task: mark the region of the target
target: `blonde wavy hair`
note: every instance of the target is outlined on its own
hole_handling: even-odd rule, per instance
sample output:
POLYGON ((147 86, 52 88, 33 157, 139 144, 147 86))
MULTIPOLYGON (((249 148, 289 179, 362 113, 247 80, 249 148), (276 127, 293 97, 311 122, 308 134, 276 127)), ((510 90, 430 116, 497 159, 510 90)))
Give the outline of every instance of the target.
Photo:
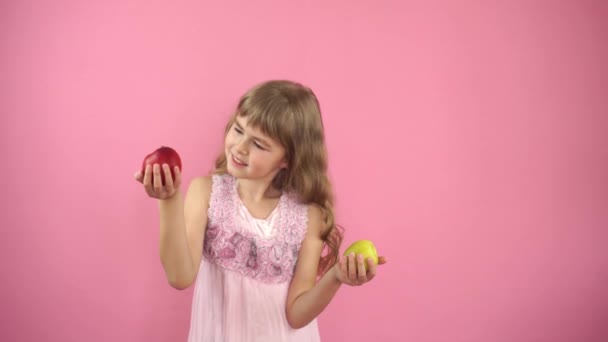
MULTIPOLYGON (((323 274, 338 261, 339 250, 343 237, 343 229, 335 223, 333 190, 327 172, 327 153, 324 134, 324 129, 318 100, 311 89, 295 82, 284 80, 274 80, 257 85, 244 94, 240 99, 236 110, 226 126, 225 134, 227 134, 238 116, 247 117, 248 123, 281 144, 285 149, 288 166, 276 175, 272 183, 276 189, 297 194, 301 202, 318 206, 324 214, 325 228, 322 235, 324 243, 324 252, 319 262, 319 274, 323 274)), ((214 174, 227 174, 227 163, 225 153, 220 153, 215 162, 214 174)))

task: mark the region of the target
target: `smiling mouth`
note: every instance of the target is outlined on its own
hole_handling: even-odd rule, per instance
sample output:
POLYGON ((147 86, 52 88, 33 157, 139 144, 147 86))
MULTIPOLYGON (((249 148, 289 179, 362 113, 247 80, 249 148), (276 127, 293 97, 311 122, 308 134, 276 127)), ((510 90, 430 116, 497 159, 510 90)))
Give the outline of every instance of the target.
POLYGON ((231 155, 232 157, 232 161, 236 164, 240 166, 247 166, 247 164, 238 159, 233 155, 231 155))

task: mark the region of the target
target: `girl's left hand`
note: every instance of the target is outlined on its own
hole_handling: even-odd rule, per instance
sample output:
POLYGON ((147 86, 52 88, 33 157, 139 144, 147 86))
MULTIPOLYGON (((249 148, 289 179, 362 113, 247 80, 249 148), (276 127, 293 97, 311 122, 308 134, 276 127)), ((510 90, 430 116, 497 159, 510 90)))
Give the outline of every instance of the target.
POLYGON ((374 263, 372 258, 364 259, 363 255, 351 253, 349 256, 341 256, 339 263, 336 263, 334 267, 334 271, 336 275, 336 279, 341 283, 353 286, 360 286, 370 281, 375 277, 377 270, 377 266, 384 264, 387 262, 386 257, 382 256, 378 258, 378 265, 374 263), (365 268, 364 262, 367 262, 367 272, 365 268))

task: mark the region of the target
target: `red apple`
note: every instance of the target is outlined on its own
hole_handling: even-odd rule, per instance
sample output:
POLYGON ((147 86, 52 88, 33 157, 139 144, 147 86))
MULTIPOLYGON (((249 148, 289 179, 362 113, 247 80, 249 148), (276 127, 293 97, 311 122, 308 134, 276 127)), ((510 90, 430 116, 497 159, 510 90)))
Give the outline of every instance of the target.
POLYGON ((171 174, 174 180, 175 178, 175 174, 174 169, 176 165, 181 172, 182 166, 180 156, 173 148, 162 146, 156 150, 145 157, 142 166, 142 175, 145 171, 146 165, 160 164, 161 168, 161 180, 163 185, 165 185, 165 175, 162 169, 162 164, 168 164, 171 170, 171 174))

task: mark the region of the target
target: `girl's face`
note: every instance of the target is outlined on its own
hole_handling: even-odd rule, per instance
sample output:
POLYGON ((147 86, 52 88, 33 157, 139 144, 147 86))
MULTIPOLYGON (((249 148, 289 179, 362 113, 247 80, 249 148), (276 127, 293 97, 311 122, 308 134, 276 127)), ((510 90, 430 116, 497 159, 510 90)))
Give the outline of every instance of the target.
POLYGON ((230 174, 237 178, 249 179, 272 180, 277 173, 283 168, 287 167, 284 148, 277 142, 263 133, 257 128, 249 127, 246 117, 237 116, 235 121, 231 127, 225 138, 225 152, 227 163, 227 169, 230 174))

